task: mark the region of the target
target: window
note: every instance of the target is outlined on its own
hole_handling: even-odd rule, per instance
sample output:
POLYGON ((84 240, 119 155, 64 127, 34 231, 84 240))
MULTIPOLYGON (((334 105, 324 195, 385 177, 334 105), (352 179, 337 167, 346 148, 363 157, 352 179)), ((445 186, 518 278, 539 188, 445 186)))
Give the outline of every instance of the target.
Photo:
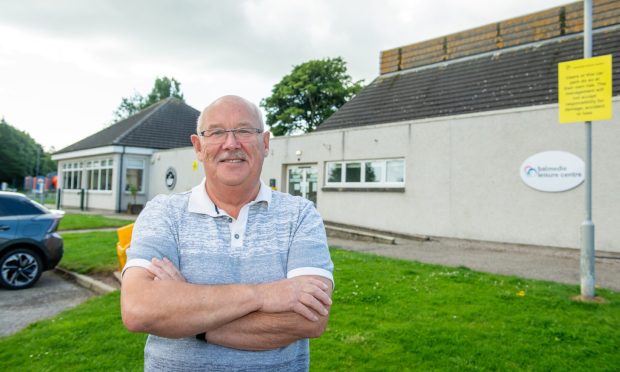
POLYGON ((144 165, 144 161, 142 160, 128 159, 127 163, 126 178, 125 191, 130 191, 131 185, 135 186, 138 192, 143 192, 143 185, 144 165))
POLYGON ((62 184, 64 189, 80 189, 82 186, 82 169, 83 163, 76 163, 69 163, 63 164, 63 172, 62 170, 63 183, 62 184))
POLYGON ((386 178, 386 182, 404 182, 404 161, 398 160, 390 160, 386 162, 387 167, 386 178))
POLYGON ((405 163, 404 159, 383 159, 379 160, 362 160, 350 161, 328 162, 326 165, 326 186, 343 187, 387 188, 391 187, 400 188, 404 187, 405 173, 405 163))
POLYGON ((366 161, 365 164, 365 175, 364 182, 381 182, 381 175, 382 177, 385 161, 366 161))
POLYGON ((112 179, 113 171, 112 166, 113 164, 111 159, 88 161, 86 164, 86 188, 90 190, 97 190, 108 191, 112 190, 112 179))
POLYGON ((20 197, 2 196, 0 203, 0 217, 12 216, 33 215, 37 215, 44 214, 45 210, 38 206, 33 202, 25 197, 20 197))
POLYGON ((338 183, 342 182, 342 163, 333 163, 333 162, 327 164, 327 182, 330 183, 338 183))
POLYGON ((346 163, 345 168, 345 181, 346 183, 357 182, 361 182, 361 163, 357 162, 353 163, 346 163))

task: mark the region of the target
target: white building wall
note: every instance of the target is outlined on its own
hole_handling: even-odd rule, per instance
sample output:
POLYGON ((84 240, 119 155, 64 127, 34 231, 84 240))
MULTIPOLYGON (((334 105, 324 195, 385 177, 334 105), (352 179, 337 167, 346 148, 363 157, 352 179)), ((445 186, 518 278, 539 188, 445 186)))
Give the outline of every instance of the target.
POLYGON ((149 200, 159 194, 168 194, 186 191, 197 185, 204 178, 204 171, 201 163, 197 163, 195 167, 192 166, 196 158, 192 147, 167 150, 157 152, 152 155, 150 166, 149 191, 149 200), (166 172, 170 167, 174 168, 176 175, 176 183, 174 189, 170 190, 166 187, 165 178, 166 172))
MULTIPOLYGON (((272 138, 270 154, 263 169, 263 180, 276 178, 278 189, 285 191, 285 165, 317 163, 319 172, 319 189, 317 206, 324 220, 402 233, 564 247, 579 247, 579 227, 584 217, 584 184, 566 192, 550 193, 534 190, 521 181, 519 172, 522 162, 532 154, 549 150, 560 150, 572 153, 585 160, 585 140, 583 124, 557 124, 557 104, 395 124, 314 133, 301 136, 272 138), (406 192, 376 192, 324 191, 325 161, 378 158, 404 157, 406 161, 406 192)), ((593 214, 596 227, 596 245, 598 250, 620 251, 620 195, 617 191, 620 180, 620 148, 617 144, 620 137, 620 128, 617 119, 610 122, 594 122, 593 127, 593 193, 593 214)), ((620 112, 620 100, 614 99, 614 112, 620 112)))

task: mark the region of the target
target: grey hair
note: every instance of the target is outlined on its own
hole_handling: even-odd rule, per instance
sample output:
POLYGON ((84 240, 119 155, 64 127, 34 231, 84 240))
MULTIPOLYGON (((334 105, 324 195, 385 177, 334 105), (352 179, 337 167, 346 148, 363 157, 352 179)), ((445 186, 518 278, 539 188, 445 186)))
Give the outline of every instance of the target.
POLYGON ((197 134, 200 134, 202 122, 207 111, 213 106, 223 100, 230 100, 232 99, 243 102, 252 110, 258 121, 259 127, 263 132, 265 129, 262 113, 258 107, 253 103, 246 99, 239 96, 228 95, 219 98, 214 101, 205 108, 200 114, 197 120, 196 131, 197 134))

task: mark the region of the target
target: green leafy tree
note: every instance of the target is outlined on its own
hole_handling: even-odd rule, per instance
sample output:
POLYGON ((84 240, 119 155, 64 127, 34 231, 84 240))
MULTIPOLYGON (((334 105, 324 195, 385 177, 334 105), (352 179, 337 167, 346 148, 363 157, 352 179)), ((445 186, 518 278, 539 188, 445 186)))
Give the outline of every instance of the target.
POLYGON ((363 80, 354 82, 347 72, 346 63, 341 57, 330 59, 312 60, 293 67, 293 71, 273 87, 271 96, 262 100, 261 105, 266 111, 267 124, 271 127, 271 132, 276 136, 291 134, 301 132, 312 132, 325 120, 362 89, 363 80))
POLYGON ((0 121, 0 149, 0 182, 5 182, 9 183, 14 187, 21 186, 24 176, 34 176, 37 170, 37 157, 39 161, 38 175, 44 175, 52 171, 56 170, 56 162, 51 160, 51 154, 44 151, 41 145, 36 142, 28 133, 19 130, 9 124, 3 117, 0 121))
POLYGON ((123 97, 118 107, 114 112, 114 118, 112 123, 117 122, 137 113, 147 107, 163 99, 170 97, 175 97, 183 101, 185 100, 180 88, 181 83, 173 78, 164 77, 162 78, 156 78, 154 85, 151 91, 147 96, 142 96, 139 92, 134 92, 132 96, 128 97, 123 97))

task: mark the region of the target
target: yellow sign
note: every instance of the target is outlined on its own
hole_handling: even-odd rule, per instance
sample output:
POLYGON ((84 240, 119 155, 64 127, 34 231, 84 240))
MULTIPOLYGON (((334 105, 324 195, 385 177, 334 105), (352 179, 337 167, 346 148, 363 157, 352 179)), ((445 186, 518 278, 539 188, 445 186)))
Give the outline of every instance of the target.
POLYGON ((612 55, 597 57, 560 63, 558 65, 559 123, 568 123, 599 120, 610 120, 612 116, 612 55))

